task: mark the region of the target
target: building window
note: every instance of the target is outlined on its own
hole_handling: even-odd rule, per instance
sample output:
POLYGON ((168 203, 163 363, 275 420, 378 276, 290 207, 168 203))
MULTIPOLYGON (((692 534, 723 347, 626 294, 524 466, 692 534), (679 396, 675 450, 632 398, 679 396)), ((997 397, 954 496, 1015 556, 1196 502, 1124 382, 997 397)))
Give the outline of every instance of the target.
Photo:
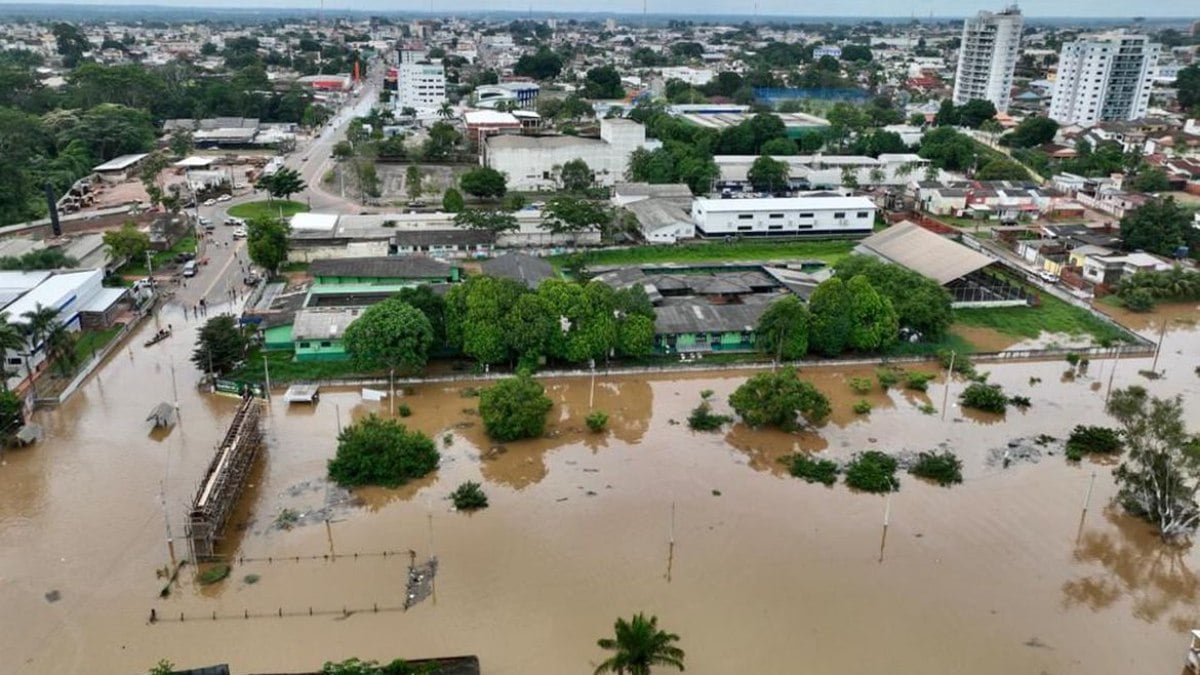
POLYGON ((845 218, 847 213, 843 212, 834 212, 833 217, 840 220, 845 218))
POLYGON ((310 343, 308 342, 300 342, 298 347, 306 349, 310 347, 310 343))
POLYGON ((707 344, 709 339, 707 334, 701 333, 696 335, 696 344, 707 344))
POLYGON ((779 224, 772 224, 768 226, 769 231, 770 230, 777 231, 777 230, 781 230, 783 229, 783 225, 779 224))
POLYGON ((329 341, 322 341, 320 344, 321 347, 331 347, 332 343, 329 341))
POLYGON ((753 214, 739 214, 738 217, 739 220, 749 220, 753 219, 753 214))
POLYGON ((18 357, 8 357, 7 360, 7 364, 12 366, 21 365, 24 361, 18 357))
POLYGON ((868 211, 859 211, 861 212, 857 212, 856 217, 860 219, 862 219, 869 218, 869 214, 870 215, 868 211))
POLYGON ((753 226, 749 225, 742 225, 737 227, 738 232, 739 231, 749 231, 753 229, 753 226))
POLYGON ((771 213, 773 214, 769 214, 769 218, 772 219, 780 219, 784 218, 784 214, 780 213, 771 213))
POLYGON ((815 214, 811 212, 802 212, 798 214, 800 218, 814 218, 815 214))

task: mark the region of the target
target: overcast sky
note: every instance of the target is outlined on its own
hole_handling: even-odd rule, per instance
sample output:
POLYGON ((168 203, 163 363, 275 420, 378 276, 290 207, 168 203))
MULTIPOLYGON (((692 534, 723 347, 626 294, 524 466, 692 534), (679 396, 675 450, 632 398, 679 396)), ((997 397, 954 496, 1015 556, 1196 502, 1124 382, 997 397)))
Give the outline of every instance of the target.
MULTIPOLYGON (((835 2, 805 2, 794 0, 757 0, 759 15, 892 17, 901 16, 963 16, 984 9, 999 10, 1007 3, 965 2, 958 0, 839 0, 835 2)), ((1023 14, 1034 17, 1120 18, 1136 16, 1155 17, 1200 17, 1200 4, 1195 0, 1148 0, 1140 2, 1125 0, 1032 0, 1022 4, 1023 14)), ((530 8, 539 12, 586 12, 607 11, 628 13, 642 11, 642 0, 611 0, 601 3, 589 0, 437 0, 432 3, 438 13, 447 14, 475 9, 524 11, 530 8)), ((181 7, 228 7, 244 9, 256 7, 287 8, 317 8, 321 0, 65 0, 68 4, 115 5, 151 5, 181 7)), ((755 0, 692 0, 682 3, 666 0, 647 0, 649 13, 714 13, 751 15, 755 13, 755 0)), ((430 11, 430 0, 325 0, 325 9, 383 10, 388 11, 430 11)))

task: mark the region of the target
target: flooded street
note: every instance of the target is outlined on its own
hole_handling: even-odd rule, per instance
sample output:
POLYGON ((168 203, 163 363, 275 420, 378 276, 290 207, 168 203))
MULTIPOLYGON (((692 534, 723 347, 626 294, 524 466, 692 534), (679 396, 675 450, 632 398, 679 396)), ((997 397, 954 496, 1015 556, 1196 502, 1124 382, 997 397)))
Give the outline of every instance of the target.
POLYGON ((1139 375, 1152 359, 1094 360, 1082 376, 1067 378, 1064 360, 979 365, 1010 393, 1030 396, 1033 407, 1001 417, 966 416, 953 404, 963 382, 954 380, 943 420, 944 373, 923 393, 896 389, 855 395, 848 380, 874 376, 874 368, 802 368, 802 373, 830 397, 834 414, 822 427, 793 435, 732 425, 715 434, 688 432, 685 419, 705 388, 715 390, 718 413, 748 372, 608 377, 544 380, 554 404, 547 438, 496 446, 486 439, 466 383, 417 385, 403 397, 414 413, 403 422, 432 435, 444 455, 437 473, 398 490, 362 489, 350 504, 323 479, 339 425, 388 408, 388 403, 363 403, 357 389, 325 390, 315 407, 272 401, 265 417, 266 448, 223 551, 245 559, 223 583, 201 588, 190 565, 162 599, 169 527, 180 559, 186 556, 183 517, 238 400, 198 393, 189 357, 197 322, 167 309, 177 335, 155 347, 118 352, 64 407, 38 415, 48 437, 32 448, 8 451, 0 468, 0 673, 140 673, 164 657, 185 668, 228 661, 237 673, 315 670, 325 660, 478 654, 488 675, 589 673, 603 656, 594 641, 610 633, 614 618, 644 610, 681 638, 689 674, 768 673, 1178 674, 1189 628, 1200 627, 1200 551, 1165 547, 1145 526, 1106 506, 1114 490, 1110 463, 1069 464, 1058 454, 1004 468, 987 458, 1015 437, 1065 436, 1075 424, 1110 424, 1102 410, 1107 386, 1142 385, 1158 396, 1183 394, 1193 432, 1200 429, 1200 330, 1194 305, 1136 318, 1140 332, 1157 341, 1164 317, 1170 317, 1155 381, 1139 375), (884 533, 886 498, 805 483, 788 475, 778 459, 801 449, 837 459, 871 447, 891 452, 931 450, 943 444, 964 459, 965 484, 945 490, 904 474, 884 533), (402 613, 409 552, 440 559, 433 597, 402 613), (464 480, 482 481, 492 506, 472 515, 454 512, 446 495, 464 480), (182 421, 167 434, 152 434, 146 416, 156 403, 172 400, 173 359, 182 421), (611 418, 607 434, 590 434, 583 423, 590 399, 611 418), (290 530, 275 525, 285 508, 300 519, 290 530), (1087 514, 1081 511, 1093 471, 1097 477, 1087 514), (858 416, 850 406, 864 397, 874 408, 858 416), (164 621, 148 623, 152 607, 164 621))

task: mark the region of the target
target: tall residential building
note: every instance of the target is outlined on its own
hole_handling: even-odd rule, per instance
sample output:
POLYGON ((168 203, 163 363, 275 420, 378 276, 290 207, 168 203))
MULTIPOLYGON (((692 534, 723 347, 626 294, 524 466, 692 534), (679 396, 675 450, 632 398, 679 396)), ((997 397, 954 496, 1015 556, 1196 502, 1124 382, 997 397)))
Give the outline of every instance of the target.
POLYGON ((1093 125, 1100 122, 1133 120, 1145 117, 1149 105, 1151 82, 1161 47, 1143 35, 1112 33, 1065 44, 1061 50, 1050 108, 1049 116, 1062 124, 1093 125))
POLYGON ((1014 70, 1018 59, 1018 52, 1023 24, 1022 16, 1018 7, 1014 5, 998 13, 983 11, 973 18, 965 19, 953 94, 954 105, 963 105, 972 99, 992 101, 998 111, 1006 112, 1010 102, 1014 70))

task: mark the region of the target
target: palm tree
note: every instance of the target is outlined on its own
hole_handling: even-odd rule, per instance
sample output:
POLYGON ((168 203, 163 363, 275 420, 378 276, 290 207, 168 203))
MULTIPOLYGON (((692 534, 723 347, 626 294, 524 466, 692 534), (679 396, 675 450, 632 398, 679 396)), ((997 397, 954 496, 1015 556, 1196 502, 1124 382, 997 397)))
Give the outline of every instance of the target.
MULTIPOLYGON (((58 311, 51 307, 45 307, 39 303, 35 305, 35 309, 24 312, 22 316, 26 321, 26 343, 28 347, 28 356, 26 360, 26 365, 30 381, 30 386, 36 388, 33 378, 32 363, 32 357, 38 347, 42 346, 45 339, 55 323, 57 323, 58 311)), ((46 350, 46 355, 49 359, 49 350, 46 350)))
POLYGON ((440 107, 438 111, 438 115, 444 119, 449 119, 453 114, 453 108, 449 102, 443 102, 440 107))
POLYGON ((604 638, 597 641, 602 649, 613 651, 613 655, 596 667, 595 674, 614 673, 621 675, 649 675, 652 666, 664 666, 684 670, 683 660, 685 652, 671 644, 679 640, 679 636, 657 629, 657 616, 646 618, 643 613, 637 613, 628 623, 621 617, 614 623, 615 638, 604 638))
POLYGON ((69 376, 77 364, 78 360, 75 348, 75 334, 70 331, 60 322, 56 320, 49 328, 46 337, 47 351, 60 375, 64 377, 69 376))
MULTIPOLYGON (((0 355, 6 359, 9 351, 20 353, 25 346, 25 342, 18 327, 9 321, 9 316, 7 312, 0 312, 0 355)), ((9 374, 7 370, 7 360, 0 372, 0 390, 7 391, 7 379, 9 374)))

